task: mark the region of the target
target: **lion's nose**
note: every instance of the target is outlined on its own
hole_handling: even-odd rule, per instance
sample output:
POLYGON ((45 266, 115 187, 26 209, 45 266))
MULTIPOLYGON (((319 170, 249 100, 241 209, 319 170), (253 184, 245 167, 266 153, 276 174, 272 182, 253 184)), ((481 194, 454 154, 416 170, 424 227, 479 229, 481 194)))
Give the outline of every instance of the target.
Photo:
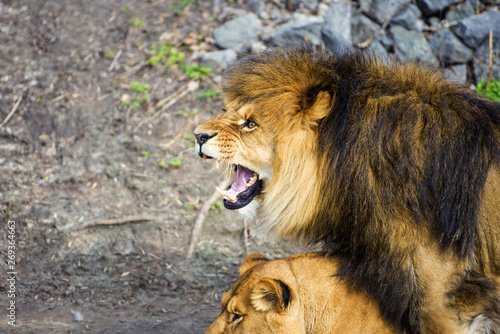
POLYGON ((218 132, 213 133, 215 134, 210 135, 205 133, 201 133, 197 134, 195 132, 195 137, 197 141, 197 142, 200 146, 204 144, 205 142, 211 138, 215 137, 218 133, 218 132))

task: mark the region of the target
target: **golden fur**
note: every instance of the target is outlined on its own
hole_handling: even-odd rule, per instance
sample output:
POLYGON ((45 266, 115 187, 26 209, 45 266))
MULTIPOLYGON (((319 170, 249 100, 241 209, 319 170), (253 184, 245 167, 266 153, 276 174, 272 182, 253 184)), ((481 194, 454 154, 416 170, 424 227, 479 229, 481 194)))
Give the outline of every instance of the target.
POLYGON ((376 303, 364 294, 353 290, 346 282, 340 282, 330 274, 338 269, 338 263, 317 254, 304 254, 278 260, 269 261, 261 254, 253 254, 248 256, 240 269, 241 277, 222 298, 223 311, 206 332, 208 334, 239 333, 244 334, 267 333, 298 334, 304 333, 331 334, 361 333, 396 334, 395 329, 382 319, 376 303))
POLYGON ((228 70, 223 83, 223 93, 227 103, 224 114, 199 126, 195 131, 199 154, 239 168, 237 177, 242 183, 255 171, 260 183, 251 187, 252 195, 240 193, 235 181, 227 190, 238 194, 238 200, 225 199, 225 205, 250 217, 259 216, 260 235, 289 239, 318 246, 327 254, 339 260, 341 265, 336 273, 378 301, 383 316, 400 330, 410 333, 454 333, 463 327, 452 309, 466 305, 468 295, 471 308, 481 304, 483 314, 491 320, 493 331, 500 332, 500 299, 496 285, 490 277, 500 277, 500 104, 481 98, 467 88, 444 79, 440 72, 411 63, 387 65, 375 58, 355 53, 338 56, 326 52, 320 53, 298 48, 273 50, 244 58, 228 70), (461 284, 471 294, 457 296, 461 284), (459 298, 460 304, 448 302, 459 298))

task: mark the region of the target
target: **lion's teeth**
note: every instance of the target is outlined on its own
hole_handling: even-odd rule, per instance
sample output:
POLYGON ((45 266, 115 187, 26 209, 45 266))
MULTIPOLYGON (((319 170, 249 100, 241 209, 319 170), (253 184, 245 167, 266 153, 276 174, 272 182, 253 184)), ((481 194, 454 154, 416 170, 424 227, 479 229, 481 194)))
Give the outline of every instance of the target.
POLYGON ((218 160, 216 160, 215 163, 217 168, 221 167, 220 166, 220 163, 222 163, 218 160))
POLYGON ((232 202, 236 201, 237 197, 237 194, 232 193, 228 193, 227 195, 230 201, 232 201, 232 202))
POLYGON ((225 195, 226 197, 227 191, 223 190, 218 187, 216 187, 217 192, 222 196, 224 197, 225 195))
POLYGON ((206 163, 207 157, 207 155, 203 154, 203 159, 206 163))

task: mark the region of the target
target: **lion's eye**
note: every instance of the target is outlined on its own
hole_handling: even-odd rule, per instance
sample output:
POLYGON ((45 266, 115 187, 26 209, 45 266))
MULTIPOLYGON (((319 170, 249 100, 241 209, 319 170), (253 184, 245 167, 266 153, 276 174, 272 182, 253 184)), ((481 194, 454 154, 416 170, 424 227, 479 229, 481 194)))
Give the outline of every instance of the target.
POLYGON ((232 318, 232 321, 233 323, 238 321, 239 320, 243 317, 241 314, 234 314, 232 318))
POLYGON ((255 121, 247 120, 246 122, 242 124, 242 127, 245 128, 245 127, 249 129, 253 129, 253 128, 257 127, 257 123, 253 122, 255 121))

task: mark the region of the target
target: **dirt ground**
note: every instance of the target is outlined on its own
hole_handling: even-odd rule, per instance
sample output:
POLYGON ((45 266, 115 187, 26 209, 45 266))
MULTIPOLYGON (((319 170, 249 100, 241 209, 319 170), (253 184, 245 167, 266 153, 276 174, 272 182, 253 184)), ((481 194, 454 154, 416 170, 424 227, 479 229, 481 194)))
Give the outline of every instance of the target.
MULTIPOLYGON (((220 80, 220 73, 211 73, 202 80, 190 78, 183 65, 190 67, 203 52, 216 50, 211 35, 217 24, 213 1, 171 0, 143 1, 121 0, 46 0, 1 0, 0 5, 0 170, 0 333, 203 333, 220 311, 220 298, 237 277, 237 269, 244 259, 243 222, 236 214, 215 205, 208 213, 191 260, 186 259, 191 231, 202 206, 211 196, 220 181, 220 171, 194 154, 192 132, 196 125, 220 113, 222 102, 219 96, 207 97, 220 80), (185 58, 169 66, 145 63, 164 42, 185 53, 185 58), (15 326, 10 326, 7 307, 15 300, 15 326), (150 86, 144 93, 135 88, 133 82, 150 86), (9 280, 12 271, 17 272, 14 286, 9 280), (14 264, 7 262, 12 252, 17 260, 14 264)), ((258 245, 250 238, 249 252, 262 252, 274 259, 291 254, 291 245, 258 245)))

